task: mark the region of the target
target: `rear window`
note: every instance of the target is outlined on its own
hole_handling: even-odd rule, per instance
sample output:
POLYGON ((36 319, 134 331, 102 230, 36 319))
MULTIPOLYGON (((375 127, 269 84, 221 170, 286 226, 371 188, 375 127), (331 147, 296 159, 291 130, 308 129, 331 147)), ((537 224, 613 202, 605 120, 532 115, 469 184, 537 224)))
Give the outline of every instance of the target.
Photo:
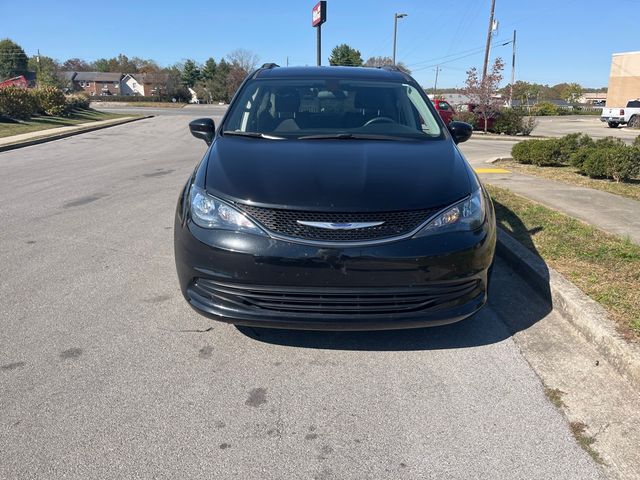
POLYGON ((313 135, 330 134, 362 134, 368 137, 391 136, 399 138, 426 139, 440 138, 442 134, 439 124, 425 100, 424 94, 412 85, 396 82, 332 79, 254 79, 246 84, 233 104, 223 127, 223 131, 259 133, 286 138, 296 138, 313 135))
POLYGON ((629 108, 640 108, 640 100, 634 100, 628 102, 626 107, 629 108))

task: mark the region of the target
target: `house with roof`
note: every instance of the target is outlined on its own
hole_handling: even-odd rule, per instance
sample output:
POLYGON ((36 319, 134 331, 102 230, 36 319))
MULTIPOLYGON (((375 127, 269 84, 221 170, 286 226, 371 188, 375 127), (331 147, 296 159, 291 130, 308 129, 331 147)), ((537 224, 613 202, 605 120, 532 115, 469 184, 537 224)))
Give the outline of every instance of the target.
POLYGON ((103 72, 75 72, 73 79, 74 90, 78 91, 82 91, 92 96, 119 95, 121 87, 120 83, 123 76, 123 73, 103 72))
POLYGON ((167 91, 167 83, 169 79, 169 75, 165 73, 141 73, 139 74, 125 74, 121 81, 121 95, 159 96, 167 91))

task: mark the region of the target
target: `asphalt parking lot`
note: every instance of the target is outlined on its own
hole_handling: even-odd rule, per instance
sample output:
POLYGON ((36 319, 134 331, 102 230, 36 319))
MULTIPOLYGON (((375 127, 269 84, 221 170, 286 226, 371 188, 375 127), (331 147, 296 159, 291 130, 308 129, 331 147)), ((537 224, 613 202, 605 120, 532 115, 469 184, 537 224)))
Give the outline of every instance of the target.
MULTIPOLYGON (((188 115, 168 115, 0 154, 0 256, 0 392, 0 478, 410 478, 599 478, 600 470, 572 438, 566 420, 544 395, 543 385, 522 354, 511 333, 536 323, 549 313, 543 303, 526 308, 512 304, 509 295, 500 295, 475 318, 449 327, 413 331, 366 333, 321 333, 241 329, 209 321, 192 311, 180 295, 173 265, 172 227, 175 203, 180 187, 206 148, 187 133, 188 115)), ((496 291, 527 288, 500 262, 493 282, 496 291)))

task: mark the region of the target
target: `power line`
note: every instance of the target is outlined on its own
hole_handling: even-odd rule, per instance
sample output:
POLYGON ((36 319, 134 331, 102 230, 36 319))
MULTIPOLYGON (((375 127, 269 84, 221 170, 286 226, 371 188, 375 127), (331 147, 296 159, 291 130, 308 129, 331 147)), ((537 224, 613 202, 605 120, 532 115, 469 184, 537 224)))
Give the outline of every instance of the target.
MULTIPOLYGON (((468 54, 464 55, 445 61, 441 61, 430 65, 422 66, 418 68, 412 69, 412 73, 413 72, 421 71, 426 69, 435 67, 435 66, 449 63, 457 61, 466 58, 476 55, 481 52, 484 47, 482 47, 468 54)), ((506 42, 495 43, 491 46, 505 46, 511 43, 511 40, 506 42)))
MULTIPOLYGON (((443 56, 439 57, 435 57, 413 63, 406 65, 409 67, 414 66, 418 66, 430 62, 442 60, 452 57, 457 56, 468 53, 474 53, 482 51, 486 46, 477 47, 457 52, 443 56)), ((505 38, 501 40, 497 40, 492 44, 495 46, 501 46, 500 43, 509 40, 505 38)))

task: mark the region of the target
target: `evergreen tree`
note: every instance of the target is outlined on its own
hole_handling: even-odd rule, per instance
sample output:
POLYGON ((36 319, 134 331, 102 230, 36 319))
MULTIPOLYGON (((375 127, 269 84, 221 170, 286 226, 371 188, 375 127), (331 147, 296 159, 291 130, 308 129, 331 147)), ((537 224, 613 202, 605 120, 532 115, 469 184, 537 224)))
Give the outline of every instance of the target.
POLYGON ((335 66, 363 66, 363 60, 359 51, 346 44, 342 44, 335 47, 332 51, 329 60, 330 65, 335 66))
POLYGON ((201 74, 199 69, 196 63, 192 60, 188 59, 185 62, 182 69, 182 81, 185 86, 192 88, 195 84, 200 78, 201 74))
POLYGON ((28 58, 23 49, 19 45, 7 38, 0 41, 0 81, 21 75, 28 71, 28 58))
POLYGON ((205 63, 202 69, 202 80, 213 80, 216 74, 217 64, 214 58, 209 58, 205 63))

